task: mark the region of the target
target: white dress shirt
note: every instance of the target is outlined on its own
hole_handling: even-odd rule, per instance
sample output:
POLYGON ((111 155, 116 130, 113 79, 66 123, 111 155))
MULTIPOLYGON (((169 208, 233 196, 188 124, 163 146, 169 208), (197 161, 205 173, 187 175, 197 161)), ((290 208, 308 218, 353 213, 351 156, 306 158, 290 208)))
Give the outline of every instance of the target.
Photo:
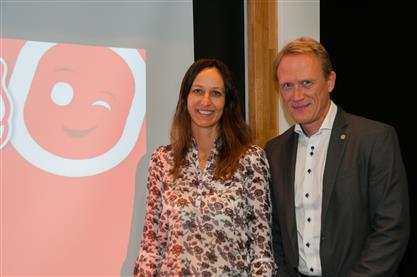
POLYGON ((296 166, 295 179, 295 205, 299 254, 299 263, 298 268, 299 272, 305 275, 316 276, 321 276, 320 243, 321 223, 323 176, 325 165, 327 151, 333 124, 337 110, 337 106, 331 101, 330 108, 318 132, 309 137, 304 132, 299 124, 295 124, 295 131, 299 134, 296 166))

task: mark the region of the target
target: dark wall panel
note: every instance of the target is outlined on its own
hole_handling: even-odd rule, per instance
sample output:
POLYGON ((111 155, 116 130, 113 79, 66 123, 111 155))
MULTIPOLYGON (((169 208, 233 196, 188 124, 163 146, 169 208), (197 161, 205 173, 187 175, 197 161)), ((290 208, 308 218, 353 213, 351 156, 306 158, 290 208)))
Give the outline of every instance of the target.
POLYGON ((399 276, 411 276, 411 272, 415 272, 416 234, 417 207, 415 199, 417 198, 415 185, 416 181, 416 136, 411 134, 416 127, 416 103, 417 85, 416 48, 413 42, 416 38, 415 21, 416 16, 409 13, 412 9, 401 2, 396 3, 391 1, 370 3, 371 1, 322 1, 320 3, 320 33, 321 41, 329 51, 337 74, 336 88, 332 95, 333 100, 347 111, 373 119, 385 122, 395 127, 398 133, 404 161, 406 165, 409 181, 409 191, 411 208, 412 233, 408 249, 399 270, 399 276))
POLYGON ((206 58, 216 58, 221 60, 228 65, 232 73, 241 97, 241 106, 242 114, 245 114, 245 67, 244 44, 244 0, 230 0, 226 1, 220 0, 193 0, 194 40, 194 51, 195 59, 206 58))

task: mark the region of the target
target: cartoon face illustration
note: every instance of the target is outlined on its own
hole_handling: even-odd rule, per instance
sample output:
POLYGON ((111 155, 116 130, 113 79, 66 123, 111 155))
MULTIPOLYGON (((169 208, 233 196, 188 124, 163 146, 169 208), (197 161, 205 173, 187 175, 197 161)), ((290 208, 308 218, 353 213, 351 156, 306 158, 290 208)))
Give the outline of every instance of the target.
POLYGON ((13 103, 13 109, 10 141, 18 153, 31 164, 47 172, 62 176, 74 177, 91 176, 104 172, 116 166, 124 160, 136 145, 145 116, 146 106, 146 85, 145 62, 141 52, 135 49, 110 48, 26 41, 18 53, 7 87, 13 103))
POLYGON ((40 60, 31 84, 24 108, 24 120, 31 136, 41 147, 54 154, 65 158, 82 159, 94 157, 106 152, 114 146, 121 137, 132 101, 135 86, 133 76, 126 62, 118 55, 109 48, 73 45, 58 44, 47 50, 40 60))
POLYGON ((2 49, 0 56, 0 107, 1 203, 0 242, 2 273, 9 276, 119 276, 127 255, 134 208, 137 169, 138 163, 146 153, 146 76, 145 49, 114 48, 6 39, 0 38, 2 49))

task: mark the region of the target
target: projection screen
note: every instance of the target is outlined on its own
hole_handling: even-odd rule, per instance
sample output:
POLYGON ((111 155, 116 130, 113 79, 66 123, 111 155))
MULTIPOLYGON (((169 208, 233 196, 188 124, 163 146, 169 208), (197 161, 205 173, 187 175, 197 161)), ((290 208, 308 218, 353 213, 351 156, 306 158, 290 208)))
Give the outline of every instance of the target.
POLYGON ((147 169, 151 153, 157 146, 169 143, 169 131, 183 74, 194 59, 192 9, 192 1, 1 1, 1 32, 0 36, 1 80, 1 191, 1 276, 131 276, 140 241, 144 216, 147 169))

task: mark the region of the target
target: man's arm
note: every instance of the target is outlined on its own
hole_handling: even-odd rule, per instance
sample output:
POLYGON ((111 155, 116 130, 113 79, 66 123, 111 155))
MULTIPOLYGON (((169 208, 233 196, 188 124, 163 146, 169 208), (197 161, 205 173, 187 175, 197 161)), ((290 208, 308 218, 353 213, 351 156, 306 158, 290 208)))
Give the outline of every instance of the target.
MULTIPOLYGON (((279 222, 278 214, 276 205, 275 200, 272 193, 272 238, 274 255, 275 263, 277 264, 278 268, 278 276, 281 277, 290 277, 286 266, 282 242, 281 232, 279 222)), ((271 192, 272 190, 272 185, 271 187, 271 192)))
POLYGON ((369 213, 373 231, 367 239, 360 259, 357 264, 353 267, 349 277, 377 276, 382 277, 394 276, 397 268, 402 258, 407 246, 410 233, 408 191, 407 179, 405 170, 401 156, 397 135, 392 127, 385 128, 383 134, 377 137, 370 154, 369 165, 369 181, 368 185, 369 193, 369 213))

